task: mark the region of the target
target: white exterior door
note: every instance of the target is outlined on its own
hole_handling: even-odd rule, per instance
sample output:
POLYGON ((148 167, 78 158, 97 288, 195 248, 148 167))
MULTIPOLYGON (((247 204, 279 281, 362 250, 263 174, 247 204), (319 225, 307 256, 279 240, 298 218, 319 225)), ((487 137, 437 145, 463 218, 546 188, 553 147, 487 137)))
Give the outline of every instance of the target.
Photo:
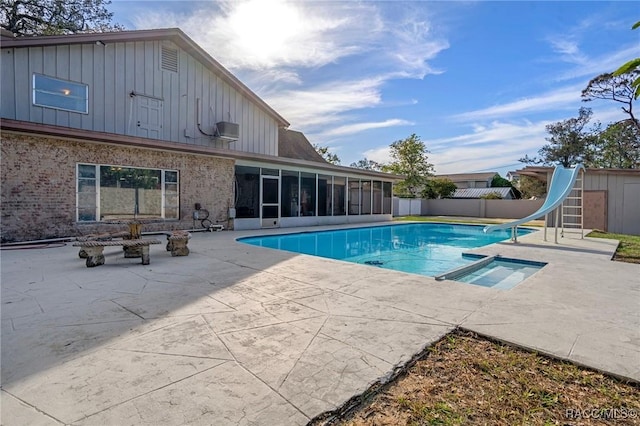
POLYGON ((136 136, 155 139, 162 139, 163 134, 162 133, 163 101, 160 99, 140 95, 136 95, 137 107, 137 127, 136 136))

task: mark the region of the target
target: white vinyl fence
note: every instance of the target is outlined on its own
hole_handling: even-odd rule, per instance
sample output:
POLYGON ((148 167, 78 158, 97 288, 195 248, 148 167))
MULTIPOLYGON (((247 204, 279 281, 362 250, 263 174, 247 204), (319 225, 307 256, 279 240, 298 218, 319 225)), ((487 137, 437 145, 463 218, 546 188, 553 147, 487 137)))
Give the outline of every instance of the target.
POLYGON ((394 198, 394 216, 422 215, 437 216, 450 216, 494 218, 519 219, 535 212, 543 203, 545 199, 531 200, 497 200, 475 199, 416 199, 394 198))

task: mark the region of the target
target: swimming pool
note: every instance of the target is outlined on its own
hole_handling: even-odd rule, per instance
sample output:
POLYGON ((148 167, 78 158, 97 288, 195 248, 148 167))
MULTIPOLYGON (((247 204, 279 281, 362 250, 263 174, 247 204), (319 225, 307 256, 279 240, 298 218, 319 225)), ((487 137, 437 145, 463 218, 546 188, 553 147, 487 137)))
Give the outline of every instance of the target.
MULTIPOLYGON (((467 250, 510 239, 510 230, 503 230, 485 234, 482 226, 476 225, 426 223, 412 223, 328 231, 307 232, 290 234, 240 238, 239 242, 264 247, 370 265, 382 268, 430 276, 434 276, 474 261, 461 255, 467 250)), ((518 229, 518 236, 525 235, 534 231, 527 229, 518 229)))

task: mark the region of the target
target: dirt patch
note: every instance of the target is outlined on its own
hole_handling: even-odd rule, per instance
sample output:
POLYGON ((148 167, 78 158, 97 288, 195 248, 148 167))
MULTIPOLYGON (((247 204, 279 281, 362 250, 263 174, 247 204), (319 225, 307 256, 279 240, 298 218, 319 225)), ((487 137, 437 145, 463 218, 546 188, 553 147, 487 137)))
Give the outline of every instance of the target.
POLYGON ((640 425, 640 386, 636 383, 629 383, 568 363, 483 338, 468 332, 456 331, 446 336, 430 348, 424 356, 393 382, 371 392, 356 408, 333 417, 327 416, 310 424, 319 425, 378 426, 383 425, 605 425, 640 425))

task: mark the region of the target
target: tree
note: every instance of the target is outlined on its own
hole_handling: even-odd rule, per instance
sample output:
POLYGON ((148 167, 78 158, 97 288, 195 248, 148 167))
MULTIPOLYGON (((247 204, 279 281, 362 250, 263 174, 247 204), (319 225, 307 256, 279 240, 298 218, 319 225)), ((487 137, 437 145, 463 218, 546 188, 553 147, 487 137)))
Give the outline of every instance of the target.
POLYGON ((640 71, 631 71, 628 73, 616 75, 612 73, 602 74, 590 80, 587 86, 582 92, 583 103, 596 99, 611 100, 622 104, 621 108, 624 113, 628 114, 633 123, 640 129, 640 124, 633 114, 633 104, 636 97, 634 94, 635 90, 633 86, 634 83, 633 78, 640 75, 640 71))
POLYGON ((496 199, 503 199, 502 195, 498 192, 489 192, 489 193, 482 195, 478 198, 483 199, 493 200, 496 199))
POLYGON ((544 146, 538 151, 539 157, 535 158, 524 157, 519 160, 524 163, 550 165, 557 163, 565 167, 569 167, 576 164, 588 162, 591 157, 591 147, 596 139, 594 133, 585 129, 592 115, 591 109, 582 107, 579 111, 579 117, 573 118, 547 125, 546 130, 550 133, 550 137, 545 139, 550 143, 544 146))
POLYGON ((365 157, 357 162, 350 163, 350 167, 357 168, 365 170, 380 171, 382 170, 383 165, 375 161, 371 160, 370 160, 365 157))
POLYGON ((392 162, 390 164, 383 166, 383 171, 405 176, 405 179, 397 184, 394 190, 399 197, 415 198, 421 194, 428 182, 429 176, 433 176, 433 164, 429 163, 427 155, 428 151, 425 145, 415 133, 406 138, 393 142, 390 146, 392 162))
POLYGON ((424 198, 434 199, 437 198, 448 198, 452 196, 457 189, 457 187, 454 182, 447 178, 435 178, 429 180, 426 186, 421 195, 424 198))
POLYGON ((0 5, 0 26, 18 36, 39 35, 69 34, 87 32, 99 32, 123 30, 122 26, 110 23, 114 13, 109 12, 106 8, 111 2, 107 0, 1 0, 0 5))
MULTIPOLYGON (((632 82, 631 85, 634 90, 634 98, 637 99, 640 97, 640 58, 636 58, 631 60, 624 64, 616 70, 613 74, 614 76, 618 76, 629 73, 635 72, 635 77, 632 82)), ((640 20, 632 26, 632 31, 640 27, 640 20)))
POLYGON ((517 189, 519 190, 521 194, 523 199, 526 199, 542 197, 546 194, 546 183, 533 177, 524 175, 519 178, 519 184, 517 189))
POLYGON ((496 174, 492 179, 491 183, 491 187, 513 187, 512 183, 509 180, 502 177, 498 174, 496 174))
POLYGON ((339 165, 341 161, 337 154, 333 153, 329 150, 329 147, 325 147, 314 144, 313 146, 316 151, 328 162, 335 165, 339 165))
POLYGON ((611 124, 602 132, 598 136, 594 148, 594 153, 592 161, 588 165, 592 167, 620 168, 631 169, 640 169, 640 130, 629 119, 611 124))

